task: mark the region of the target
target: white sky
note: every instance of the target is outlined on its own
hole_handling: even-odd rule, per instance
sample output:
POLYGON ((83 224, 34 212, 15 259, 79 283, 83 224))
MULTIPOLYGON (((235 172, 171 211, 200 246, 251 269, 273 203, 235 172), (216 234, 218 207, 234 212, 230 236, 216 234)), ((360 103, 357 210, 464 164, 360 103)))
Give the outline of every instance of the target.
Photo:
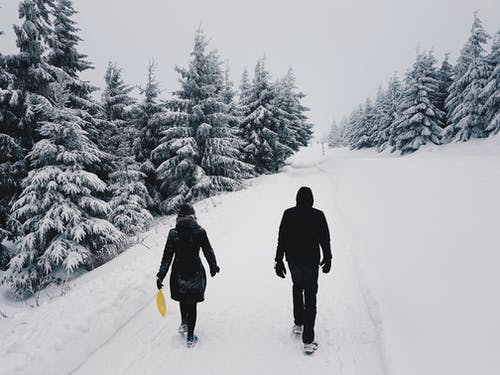
MULTIPOLYGON (((194 31, 201 22, 212 46, 218 49, 222 57, 229 60, 232 78, 237 86, 244 66, 252 72, 256 59, 265 54, 268 68, 275 78, 284 75, 290 65, 294 68, 299 88, 307 95, 304 103, 310 107, 309 117, 318 127, 316 132, 321 133, 328 129, 334 116, 338 121, 368 96, 374 96, 378 85, 385 84, 394 71, 403 73, 413 61, 417 47, 423 49, 433 48, 440 60, 447 51, 454 61, 468 36, 474 11, 478 10, 487 32, 492 35, 500 28, 500 0, 341 0, 307 0, 100 0, 75 0, 75 9, 79 11, 76 19, 81 29, 81 51, 87 54, 97 69, 84 74, 84 78, 101 87, 105 68, 110 57, 123 67, 125 80, 132 85, 144 83, 147 61, 153 56, 158 64, 158 75, 164 91, 172 91, 178 88, 177 75, 173 69, 176 64, 183 65, 187 62, 192 45, 194 31)), ((18 0, 0 0, 0 28, 7 34, 0 39, 0 52, 7 53, 15 51, 15 40, 11 25, 18 22, 17 13, 18 0)))

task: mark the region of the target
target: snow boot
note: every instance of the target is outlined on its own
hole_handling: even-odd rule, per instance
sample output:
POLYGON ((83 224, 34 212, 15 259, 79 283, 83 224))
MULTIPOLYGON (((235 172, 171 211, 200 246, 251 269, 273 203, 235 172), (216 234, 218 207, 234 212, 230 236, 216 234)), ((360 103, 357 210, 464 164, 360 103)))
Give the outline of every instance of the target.
POLYGON ((186 334, 188 330, 187 323, 183 323, 185 322, 181 323, 178 329, 178 333, 182 335, 185 335, 186 334))
POLYGON ((188 348, 192 348, 197 342, 198 341, 198 337, 195 335, 191 336, 188 336, 186 342, 188 348))
POLYGON ((303 325, 297 325, 295 324, 292 328, 292 330, 293 334, 298 335, 302 335, 303 331, 303 325))
POLYGON ((311 354, 318 349, 319 346, 317 342, 311 342, 313 343, 305 344, 304 345, 304 353, 309 354, 311 354))

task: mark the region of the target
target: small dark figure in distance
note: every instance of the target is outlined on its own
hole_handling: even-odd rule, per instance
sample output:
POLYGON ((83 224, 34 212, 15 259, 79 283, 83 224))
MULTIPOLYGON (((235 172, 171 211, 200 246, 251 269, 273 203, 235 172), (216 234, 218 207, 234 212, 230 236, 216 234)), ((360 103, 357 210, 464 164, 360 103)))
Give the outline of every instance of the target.
POLYGON ((314 328, 316 313, 316 297, 318 289, 318 272, 321 265, 323 273, 328 273, 331 268, 331 254, 329 230, 324 213, 317 209, 313 208, 313 195, 310 187, 300 187, 296 197, 296 206, 285 210, 280 224, 277 249, 275 260, 275 272, 280 278, 285 278, 286 270, 283 260, 284 254, 288 263, 293 283, 293 303, 294 325, 292 329, 293 333, 301 335, 304 346, 304 352, 308 354, 313 353, 318 347, 318 343, 314 341, 314 328), (320 263, 320 245, 323 252, 323 258, 320 263))
POLYGON ((194 334, 197 315, 197 303, 204 301, 204 295, 206 287, 206 274, 199 255, 200 246, 210 268, 210 276, 215 276, 220 270, 217 264, 216 257, 208 239, 206 231, 197 223, 193 207, 186 203, 180 206, 175 228, 172 228, 169 232, 157 278, 157 286, 160 290, 163 286, 162 282, 168 271, 170 265, 172 262, 172 270, 170 278, 170 290, 172 299, 179 302, 181 315, 181 324, 178 332, 183 335, 187 334, 187 346, 191 347, 199 340, 194 334))

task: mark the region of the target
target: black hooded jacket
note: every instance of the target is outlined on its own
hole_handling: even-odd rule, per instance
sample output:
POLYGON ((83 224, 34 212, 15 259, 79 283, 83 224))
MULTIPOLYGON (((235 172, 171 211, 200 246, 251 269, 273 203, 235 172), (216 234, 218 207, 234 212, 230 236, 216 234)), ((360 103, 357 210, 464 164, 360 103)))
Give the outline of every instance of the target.
POLYGON ((216 257, 208 239, 206 231, 199 225, 193 217, 188 216, 178 218, 175 228, 170 230, 165 247, 159 271, 157 277, 162 281, 165 277, 172 262, 172 270, 170 280, 170 290, 172 299, 182 302, 191 303, 200 302, 204 300, 204 294, 206 286, 206 274, 199 255, 201 249, 209 265, 210 269, 216 268, 217 264, 216 257))
POLYGON ((296 201, 296 206, 285 210, 281 222, 279 230, 278 243, 275 260, 282 261, 285 254, 287 262, 296 264, 311 265, 319 265, 320 261, 320 245, 323 252, 323 258, 328 259, 332 259, 329 230, 324 213, 321 211, 312 207, 313 203, 313 197, 311 189, 303 187, 298 190, 296 201))

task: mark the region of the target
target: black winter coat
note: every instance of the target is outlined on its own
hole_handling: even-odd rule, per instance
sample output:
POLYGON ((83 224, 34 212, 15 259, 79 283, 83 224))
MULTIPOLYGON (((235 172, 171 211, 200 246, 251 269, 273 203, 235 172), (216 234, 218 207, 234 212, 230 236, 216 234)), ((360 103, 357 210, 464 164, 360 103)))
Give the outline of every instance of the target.
POLYGON ((329 229, 323 212, 312 207, 312 196, 302 196, 302 194, 298 194, 297 201, 297 206, 285 210, 280 225, 278 239, 278 243, 275 260, 282 261, 284 254, 289 263, 305 265, 319 265, 320 261, 320 244, 323 251, 323 256, 326 260, 332 258, 329 229))
POLYGON ((176 227, 170 230, 165 247, 161 263, 160 269, 157 276, 160 280, 164 279, 168 271, 170 265, 172 262, 172 270, 170 280, 170 290, 172 299, 180 302, 189 303, 194 303, 204 301, 204 294, 206 286, 206 274, 199 255, 200 246, 211 270, 217 266, 216 258, 207 236, 206 231, 191 217, 180 217, 177 222, 176 227))

